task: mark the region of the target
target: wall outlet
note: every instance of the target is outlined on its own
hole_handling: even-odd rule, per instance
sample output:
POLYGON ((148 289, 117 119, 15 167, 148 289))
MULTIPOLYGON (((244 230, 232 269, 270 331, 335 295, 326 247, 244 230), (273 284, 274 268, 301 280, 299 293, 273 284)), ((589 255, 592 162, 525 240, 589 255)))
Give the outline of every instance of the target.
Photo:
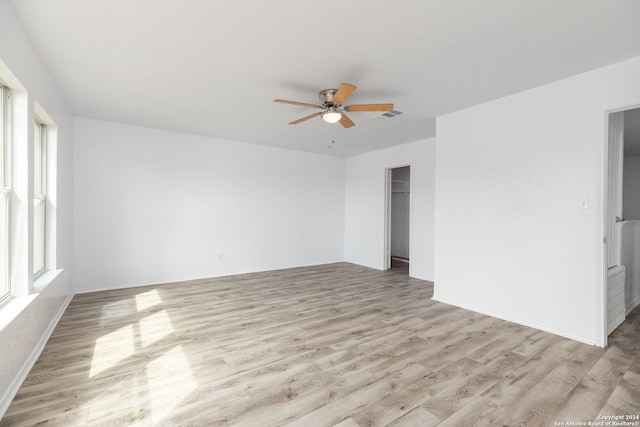
POLYGON ((590 205, 588 196, 583 196, 579 198, 579 208, 584 210, 589 209, 590 205))
POLYGON ((221 252, 219 253, 218 254, 218 261, 223 261, 224 257, 223 253, 221 252))

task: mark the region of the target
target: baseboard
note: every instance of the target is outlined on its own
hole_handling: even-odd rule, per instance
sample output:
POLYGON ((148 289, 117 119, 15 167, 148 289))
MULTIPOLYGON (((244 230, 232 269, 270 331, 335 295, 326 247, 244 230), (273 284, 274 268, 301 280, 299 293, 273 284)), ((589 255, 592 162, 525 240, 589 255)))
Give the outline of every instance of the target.
POLYGON ((61 306, 29 356, 25 361, 22 367, 8 388, 0 397, 0 420, 2 419, 22 384, 33 367, 43 350, 47 342, 75 294, 70 294, 61 306))
POLYGON ((344 261, 333 261, 318 264, 298 265, 283 267, 275 267, 272 269, 265 269, 248 271, 234 272, 227 272, 203 276, 188 276, 172 278, 160 279, 154 281, 106 285, 80 289, 74 289, 75 294, 81 294, 126 289, 140 287, 166 285, 170 284, 195 281, 199 281, 211 279, 217 279, 234 276, 249 274, 271 272, 301 268, 320 266, 350 262, 344 261))
POLYGON ((594 346, 598 345, 592 340, 569 333, 555 329, 542 326, 517 319, 512 318, 494 313, 484 310, 451 302, 444 299, 437 298, 434 294, 432 300, 457 307, 506 321, 528 327, 553 334, 579 342, 594 346))
POLYGON ((640 306, 640 296, 639 296, 625 308, 625 311, 626 315, 627 315, 633 311, 633 310, 639 306, 640 306))
MULTIPOLYGON (((165 283, 143 283, 137 284, 108 285, 93 288, 79 289, 74 289, 75 294, 82 294, 98 292, 107 291, 118 290, 139 287, 164 284, 165 283)), ((173 283, 172 281, 167 283, 173 283)))

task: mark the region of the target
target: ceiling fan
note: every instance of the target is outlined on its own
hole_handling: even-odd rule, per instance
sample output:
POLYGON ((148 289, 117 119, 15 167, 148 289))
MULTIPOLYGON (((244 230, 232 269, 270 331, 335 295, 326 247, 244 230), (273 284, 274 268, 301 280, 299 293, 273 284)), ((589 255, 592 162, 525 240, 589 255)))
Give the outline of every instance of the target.
POLYGON ((355 104, 344 106, 343 105, 350 96, 356 90, 356 86, 346 83, 342 83, 338 89, 325 89, 319 92, 320 105, 280 99, 275 99, 274 102, 303 106, 325 110, 304 117, 289 123, 291 126, 319 116, 327 123, 335 123, 339 122, 344 128, 349 128, 356 125, 344 112, 365 112, 390 111, 394 109, 394 104, 390 103, 384 104, 355 104))

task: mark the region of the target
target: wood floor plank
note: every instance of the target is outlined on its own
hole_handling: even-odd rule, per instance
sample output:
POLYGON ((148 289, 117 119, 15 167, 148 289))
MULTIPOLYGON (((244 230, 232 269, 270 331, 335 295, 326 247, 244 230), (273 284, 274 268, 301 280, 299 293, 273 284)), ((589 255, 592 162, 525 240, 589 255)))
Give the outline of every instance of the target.
POLYGON ((437 424, 440 427, 481 427, 490 425, 504 411, 497 405, 481 396, 477 396, 470 401, 443 421, 437 424))
POLYGON ((334 425, 334 427, 362 427, 350 417, 346 419, 339 423, 334 425))
POLYGON ((411 411, 389 424, 390 426, 397 427, 431 427, 440 424, 440 419, 421 407, 417 407, 411 411))
POLYGON ((626 353, 617 345, 612 345, 572 391, 564 405, 557 413, 556 418, 560 420, 596 420, 599 413, 598 409, 603 407, 633 362, 632 354, 626 353))
POLYGON ((90 293, 75 296, 2 420, 0 426, 257 426, 418 426, 545 425, 559 418, 592 421, 599 415, 640 414, 640 313, 637 309, 611 336, 609 349, 600 349, 542 332, 433 301, 433 283, 410 278, 406 267, 384 272, 346 263, 332 264, 90 293))
POLYGON ((571 392, 604 352, 602 349, 581 345, 567 360, 563 361, 545 377, 533 387, 513 406, 507 409, 503 415, 497 419, 496 423, 503 425, 512 425, 525 420, 527 424, 536 425, 551 425, 557 418, 557 414, 562 406, 566 401, 571 392))
POLYGON ((482 367, 444 391, 431 398, 422 404, 429 412, 444 420, 450 417, 459 410, 462 409, 475 398, 498 382, 504 376, 518 368, 527 360, 522 356, 512 353, 505 353, 495 359, 482 367))
POLYGON ((640 415, 640 410, 638 409, 640 405, 640 372, 631 369, 625 373, 618 385, 614 390, 600 412, 599 415, 640 415))

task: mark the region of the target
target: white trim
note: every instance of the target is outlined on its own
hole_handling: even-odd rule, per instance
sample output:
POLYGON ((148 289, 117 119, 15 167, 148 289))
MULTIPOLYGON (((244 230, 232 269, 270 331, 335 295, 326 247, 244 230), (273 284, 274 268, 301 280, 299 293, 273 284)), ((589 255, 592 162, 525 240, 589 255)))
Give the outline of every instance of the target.
POLYGON ((545 327, 538 324, 535 324, 512 318, 506 316, 498 315, 492 312, 472 307, 449 302, 445 299, 437 298, 434 296, 432 300, 442 303, 478 313, 517 324, 546 332, 586 344, 602 347, 591 339, 579 336, 560 330, 545 327))
POLYGON ((45 271, 35 279, 33 285, 33 289, 35 293, 40 293, 62 273, 63 269, 59 269, 55 270, 47 270, 45 271))
MULTIPOLYGON (((391 269, 391 226, 392 204, 392 170, 409 166, 410 175, 409 180, 410 184, 409 199, 409 259, 411 257, 413 246, 413 236, 412 232, 413 214, 411 187, 413 175, 413 168, 411 163, 405 163, 400 165, 385 167, 385 194, 384 203, 385 207, 384 220, 384 245, 383 254, 384 258, 382 271, 391 269)), ((411 278, 411 269, 412 264, 410 262, 409 271, 409 275, 411 278)))
POLYGON ((596 276, 594 317, 595 325, 595 341, 597 346, 605 347, 608 345, 607 292, 607 247, 604 243, 607 227, 606 221, 607 201, 608 151, 609 115, 616 112, 623 111, 640 107, 640 98, 635 98, 603 106, 604 131, 602 135, 602 140, 600 152, 600 160, 597 166, 600 174, 598 200, 600 209, 596 211, 596 228, 595 232, 596 242, 596 276))
POLYGON ((12 116, 11 89, 0 80, 0 120, 2 123, 2 129, 0 133, 0 163, 0 196, 6 200, 5 210, 6 222, 0 225, 2 229, 0 232, 3 236, 4 243, 0 243, 4 247, 0 250, 3 259, 0 262, 5 264, 4 271, 4 276, 0 279, 5 283, 0 290, 0 304, 4 303, 12 296, 11 273, 11 236, 12 232, 11 228, 12 224, 11 207, 12 191, 11 187, 12 181, 12 161, 11 118, 12 116))
POLYGON ((248 274, 272 272, 291 269, 331 265, 332 264, 351 264, 383 271, 379 268, 373 267, 342 260, 333 261, 316 264, 311 264, 287 266, 278 267, 264 270, 255 270, 236 272, 225 272, 221 274, 217 274, 202 276, 188 276, 182 277, 161 279, 150 281, 133 283, 109 284, 82 289, 74 289, 74 294, 81 294, 106 291, 126 289, 140 287, 156 286, 195 281, 212 280, 223 278, 248 274))
MULTIPOLYGON (((413 210, 414 184, 415 186, 414 177, 414 168, 409 163, 409 175, 410 173, 409 182, 409 251, 408 256, 410 261, 413 253, 414 231, 413 223, 414 219, 413 210)), ((413 268, 415 264, 409 261, 409 276, 413 278, 413 268)))
POLYGON ((607 226, 606 222, 608 205, 607 203, 608 173, 608 122, 609 112, 604 110, 604 125, 603 144, 601 144, 600 159, 598 170, 600 177, 599 182, 600 186, 597 197, 600 208, 595 212, 596 218, 596 245, 595 264, 596 272, 594 317, 595 327, 595 339, 598 346, 606 347, 608 343, 607 338, 608 323, 607 318, 607 261, 608 263, 607 253, 606 234, 607 226))
MULTIPOLYGON (((83 289, 75 289, 74 291, 76 295, 89 293, 109 291, 130 289, 131 288, 166 285, 176 283, 186 282, 200 280, 215 279, 227 276, 229 275, 222 275, 218 276, 195 277, 164 281, 144 282, 125 284, 117 284, 100 286, 83 289)), ((245 273, 236 273, 240 275, 245 273)))
POLYGON ((59 321, 75 294, 69 294, 64 302, 61 306, 29 356, 25 361, 21 368, 7 389, 0 398, 0 420, 3 417, 22 384, 38 359, 59 321))
POLYGON ((630 313, 639 306, 640 306, 640 296, 638 296, 635 300, 628 305, 625 309, 627 315, 630 313))
POLYGON ((383 261, 383 270, 387 270, 391 269, 391 218, 392 210, 391 205, 392 201, 392 168, 385 168, 385 181, 384 183, 385 187, 384 204, 385 208, 384 215, 384 238, 383 261))

